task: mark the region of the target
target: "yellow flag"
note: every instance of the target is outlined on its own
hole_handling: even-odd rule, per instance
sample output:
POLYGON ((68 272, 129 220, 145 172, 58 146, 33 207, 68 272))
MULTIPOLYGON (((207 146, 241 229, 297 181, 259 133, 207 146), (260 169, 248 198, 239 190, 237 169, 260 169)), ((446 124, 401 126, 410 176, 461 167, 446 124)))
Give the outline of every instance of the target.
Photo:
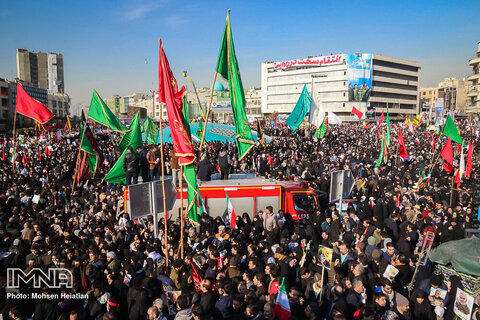
POLYGON ((71 131, 71 124, 69 116, 67 115, 66 117, 68 126, 71 131))

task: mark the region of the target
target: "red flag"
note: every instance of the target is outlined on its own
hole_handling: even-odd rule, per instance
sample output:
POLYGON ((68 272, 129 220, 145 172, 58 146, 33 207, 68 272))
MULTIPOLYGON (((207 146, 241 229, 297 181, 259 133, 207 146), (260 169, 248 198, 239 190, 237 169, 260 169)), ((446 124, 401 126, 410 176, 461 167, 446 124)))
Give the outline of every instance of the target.
POLYGON ((179 90, 176 80, 170 68, 168 60, 164 52, 161 39, 159 39, 160 48, 159 51, 159 102, 166 104, 167 111, 175 153, 179 156, 179 164, 184 165, 192 163, 195 159, 195 154, 189 133, 188 134, 183 122, 183 99, 185 92, 185 88, 183 87, 179 90))
POLYGON ((38 151, 37 150, 38 160, 41 161, 41 153, 38 151))
POLYGON ((23 154, 22 161, 23 166, 27 166, 26 165, 28 162, 27 158, 25 154, 23 154))
POLYGON ((84 263, 82 263, 82 268, 81 272, 82 276, 82 287, 85 294, 88 290, 88 285, 86 275, 86 264, 84 263))
POLYGON ((45 154, 49 155, 47 156, 52 156, 52 154, 48 146, 47 146, 45 150, 45 154))
POLYGON ((396 203, 396 207, 400 207, 400 193, 398 193, 397 196, 396 203))
POLYGON ((384 112, 383 109, 381 115, 378 125, 381 126, 382 122, 383 124, 384 118, 384 112))
POLYGON ((456 146, 456 152, 459 153, 461 152, 462 146, 461 145, 457 143, 456 146))
POLYGON ((192 261, 190 261, 192 274, 192 279, 194 283, 195 289, 196 291, 200 293, 201 291, 201 283, 203 280, 192 261))
POLYGON ((357 116, 357 117, 359 120, 363 118, 363 113, 356 108, 357 107, 353 107, 351 113, 352 113, 357 116))
POLYGON ((473 148, 473 142, 471 141, 470 140, 469 145, 467 158, 466 169, 465 174, 464 174, 466 179, 470 179, 471 172, 472 168, 472 164, 473 148))
POLYGON ((87 180, 90 174, 90 169, 87 162, 88 158, 87 157, 88 153, 84 151, 80 151, 83 153, 83 157, 82 155, 81 160, 79 167, 79 169, 76 174, 77 182, 78 183, 82 180, 87 180))
POLYGON ((54 115, 49 109, 36 100, 30 97, 24 89, 20 83, 17 83, 16 106, 16 112, 33 119, 43 124, 49 121, 54 115))
POLYGON ((2 160, 5 161, 6 159, 6 155, 3 151, 2 153, 2 160))
POLYGON ((447 172, 451 173, 453 170, 453 152, 451 138, 449 137, 447 141, 440 154, 441 157, 445 160, 443 166, 443 167, 447 172))
POLYGON ((459 188, 461 181, 461 173, 459 169, 457 169, 455 176, 454 182, 457 184, 457 189, 459 188))
POLYGON ((436 144, 435 139, 435 138, 432 134, 431 147, 432 145, 432 152, 433 154, 435 147, 435 142, 436 144))
POLYGON ((405 144, 402 133, 401 134, 401 130, 399 127, 398 137, 399 149, 398 149, 400 157, 404 160, 408 158, 408 152, 407 152, 405 144))
POLYGON ((63 130, 66 131, 68 127, 68 123, 66 122, 64 127, 63 130))
POLYGON ((273 165, 273 160, 270 154, 267 154, 268 158, 268 163, 269 165, 273 165))

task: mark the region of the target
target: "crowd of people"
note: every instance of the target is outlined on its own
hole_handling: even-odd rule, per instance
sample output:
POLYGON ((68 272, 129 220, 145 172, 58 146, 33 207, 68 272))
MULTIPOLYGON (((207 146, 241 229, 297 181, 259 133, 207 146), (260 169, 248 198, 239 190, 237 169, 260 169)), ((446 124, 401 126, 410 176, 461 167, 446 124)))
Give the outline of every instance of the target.
MULTIPOLYGON (((159 221, 159 234, 155 235, 152 216, 142 221, 132 220, 123 209, 123 186, 106 183, 101 180, 118 158, 114 137, 107 133, 96 135, 105 159, 95 174, 72 188, 72 179, 77 161, 78 133, 69 133, 59 138, 53 134, 24 133, 16 142, 17 155, 13 164, 8 157, 0 157, 0 292, 0 312, 4 319, 186 319, 275 319, 274 310, 280 288, 285 286, 292 319, 423 319, 454 319, 451 292, 462 284, 446 282, 430 265, 420 268, 409 290, 426 230, 435 232, 434 246, 463 238, 465 228, 477 226, 478 191, 477 184, 478 160, 475 153, 471 177, 452 187, 452 174, 445 172, 437 158, 444 143, 443 135, 419 125, 414 132, 403 131, 410 157, 405 161, 399 158, 393 138, 386 163, 375 167, 380 150, 379 127, 373 124, 366 127, 351 123, 330 127, 324 139, 315 138, 314 128, 304 127, 293 132, 285 126, 266 127, 263 131, 273 137, 269 143, 260 142, 239 162, 234 143, 217 141, 206 143, 205 151, 198 154, 198 179, 207 181, 218 169, 223 180, 231 173, 253 173, 270 178, 307 182, 319 197, 328 198, 330 187, 330 173, 334 170, 351 170, 356 180, 347 212, 340 212, 336 206, 324 201, 304 220, 293 220, 289 212, 274 212, 270 205, 257 212, 238 213, 237 227, 232 231, 222 218, 202 214, 199 227, 185 227, 183 259, 179 249, 181 229, 177 217, 159 221), (47 271, 53 268, 67 268, 73 276, 72 289, 34 288, 30 282, 13 289, 6 281, 7 268, 19 268, 26 273, 36 268, 47 271), (6 294, 33 292, 52 294, 64 292, 84 294, 83 298, 11 299, 6 294), (333 254, 329 261, 322 260, 319 249, 332 248, 333 254), (393 277, 385 271, 393 266, 399 272, 393 277), (439 297, 437 288, 447 292, 439 297)), ((131 150, 134 166, 129 182, 134 183, 139 174, 144 179, 158 179, 161 170, 160 147, 145 145, 143 149, 131 150)), ((166 143, 164 148, 165 174, 176 174, 178 169, 171 144, 166 143)), ((464 140, 479 144, 479 130, 458 122, 464 140)), ((2 154, 10 154, 13 138, 5 136, 0 147, 2 154)), ((400 124, 392 124, 392 137, 396 137, 400 124)), ((476 304, 472 319, 480 319, 476 304)))

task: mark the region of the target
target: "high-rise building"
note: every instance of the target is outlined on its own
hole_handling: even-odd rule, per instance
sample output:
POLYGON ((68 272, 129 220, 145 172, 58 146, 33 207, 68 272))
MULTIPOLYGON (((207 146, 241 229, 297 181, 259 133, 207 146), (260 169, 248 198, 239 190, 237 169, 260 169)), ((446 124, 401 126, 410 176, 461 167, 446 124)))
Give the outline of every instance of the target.
POLYGON ((19 48, 17 51, 17 76, 20 82, 25 86, 42 90, 46 90, 48 94, 48 98, 45 105, 54 113, 56 117, 64 117, 69 113, 70 101, 69 96, 65 93, 64 86, 64 78, 63 55, 55 53, 33 52, 19 48))
POLYGON ((466 109, 466 113, 480 113, 480 92, 479 88, 480 82, 480 42, 478 42, 478 47, 476 57, 469 60, 469 65, 471 65, 473 70, 473 74, 468 77, 468 81, 472 81, 472 86, 470 90, 467 94, 469 100, 469 104, 466 109))
POLYGON ((418 113, 419 101, 419 81, 421 64, 417 62, 375 54, 354 53, 352 54, 335 54, 276 62, 264 62, 261 66, 262 102, 261 109, 263 114, 271 114, 275 112, 287 114, 291 113, 305 85, 319 107, 326 111, 332 111, 344 120, 351 121, 356 120, 351 113, 353 106, 361 111, 380 114, 388 105, 391 117, 404 118, 406 114, 414 115, 418 113))
POLYGON ((48 90, 48 93, 64 93, 64 79, 63 56, 62 54, 38 52, 31 52, 25 49, 17 49, 17 76, 20 80, 28 83, 32 86, 42 89, 48 90))

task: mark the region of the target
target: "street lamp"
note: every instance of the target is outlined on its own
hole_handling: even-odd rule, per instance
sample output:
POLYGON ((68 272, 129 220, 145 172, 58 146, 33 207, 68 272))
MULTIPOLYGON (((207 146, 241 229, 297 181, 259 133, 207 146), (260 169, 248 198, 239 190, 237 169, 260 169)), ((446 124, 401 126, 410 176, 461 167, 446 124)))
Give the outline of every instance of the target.
POLYGON ((200 108, 200 109, 202 113, 202 118, 205 119, 205 112, 201 103, 200 100, 196 87, 193 80, 190 77, 187 72, 188 71, 183 71, 182 77, 187 77, 192 84, 198 101, 200 108))

